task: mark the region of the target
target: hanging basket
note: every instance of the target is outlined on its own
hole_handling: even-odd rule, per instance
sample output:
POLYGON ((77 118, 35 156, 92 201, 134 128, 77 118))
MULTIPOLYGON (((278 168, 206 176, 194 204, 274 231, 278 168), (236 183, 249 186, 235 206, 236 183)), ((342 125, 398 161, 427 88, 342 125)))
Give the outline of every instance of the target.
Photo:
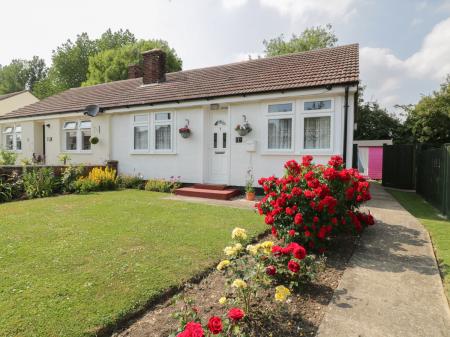
POLYGON ((91 144, 95 145, 96 144, 99 142, 99 138, 97 137, 91 137, 89 140, 91 144))
POLYGON ((179 131, 180 135, 184 138, 189 138, 191 134, 191 130, 188 128, 183 128, 179 129, 179 131))
POLYGON ((242 136, 246 136, 249 132, 250 134, 251 129, 238 129, 236 130, 239 135, 242 136))

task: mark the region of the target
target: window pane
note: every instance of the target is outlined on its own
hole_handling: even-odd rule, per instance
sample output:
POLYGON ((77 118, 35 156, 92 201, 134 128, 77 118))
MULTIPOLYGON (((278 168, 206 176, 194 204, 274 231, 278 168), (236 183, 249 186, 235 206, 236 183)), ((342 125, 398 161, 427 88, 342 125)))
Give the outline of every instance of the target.
POLYGON ((8 150, 13 150, 13 135, 11 134, 7 134, 5 137, 5 149, 8 150))
POLYGON ((224 132, 223 135, 223 148, 226 148, 227 146, 226 142, 227 138, 227 133, 224 132))
POLYGON ((134 115, 134 122, 139 123, 147 123, 148 119, 148 116, 145 114, 141 114, 143 115, 134 115))
POLYGON ((156 113, 155 116, 155 120, 159 120, 157 121, 164 120, 170 120, 171 118, 171 113, 156 113))
POLYGON ((327 109, 331 109, 331 100, 320 100, 322 101, 317 101, 305 102, 304 105, 304 110, 316 110, 327 109))
POLYGON ((144 150, 148 149, 148 127, 146 126, 135 126, 134 129, 134 149, 137 150, 144 150))
POLYGON ((91 148, 90 138, 91 136, 91 131, 89 130, 84 130, 81 132, 82 150, 90 150, 91 148))
POLYGON ((217 148, 217 133, 214 133, 213 138, 213 148, 217 148))
POLYGON ((91 127, 91 121, 81 121, 80 124, 80 129, 90 129, 91 127))
POLYGON ((77 132, 75 131, 67 131, 69 132, 65 132, 65 138, 66 150, 76 150, 77 148, 77 132))
POLYGON ((292 110, 292 103, 284 103, 282 104, 272 104, 268 106, 268 111, 269 113, 282 112, 291 112, 292 110))
POLYGON ((268 149, 291 149, 292 129, 292 121, 291 117, 286 119, 269 119, 268 124, 268 149))
POLYGON ((155 149, 158 150, 170 150, 171 148, 171 126, 169 125, 157 125, 155 128, 155 149))
POLYGON ((21 126, 16 126, 15 128, 15 132, 18 133, 20 133, 22 130, 21 126))
MULTIPOLYGON (((21 133, 17 133, 15 134, 16 138, 16 150, 20 150, 22 149, 21 138, 21 133)), ((17 131, 17 128, 16 129, 17 131)))
POLYGON ((76 129, 76 127, 77 123, 75 122, 65 122, 64 125, 64 129, 67 130, 72 130, 76 129))
POLYGON ((322 117, 304 118, 304 149, 326 149, 330 148, 331 122, 331 117, 327 116, 328 117, 322 117))

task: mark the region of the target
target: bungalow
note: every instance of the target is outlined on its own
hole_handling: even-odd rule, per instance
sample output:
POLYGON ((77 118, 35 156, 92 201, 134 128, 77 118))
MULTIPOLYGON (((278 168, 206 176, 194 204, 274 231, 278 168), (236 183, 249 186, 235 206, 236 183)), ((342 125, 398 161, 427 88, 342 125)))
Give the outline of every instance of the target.
POLYGON ((358 44, 343 46, 171 73, 165 71, 165 53, 159 49, 143 53, 143 64, 129 66, 129 79, 86 87, 74 88, 6 114, 0 117, 1 139, 2 147, 18 152, 22 157, 42 156, 47 164, 57 164, 59 154, 69 154, 73 163, 101 164, 109 160, 118 160, 120 173, 141 174, 146 178, 180 176, 183 182, 221 184, 241 186, 245 184, 247 172, 251 168, 255 177, 281 174, 283 162, 307 154, 315 155, 315 162, 325 163, 331 155, 342 155, 347 165, 351 167, 355 102, 359 72, 358 44), (10 139, 19 128, 22 134, 22 146, 11 146, 10 139))

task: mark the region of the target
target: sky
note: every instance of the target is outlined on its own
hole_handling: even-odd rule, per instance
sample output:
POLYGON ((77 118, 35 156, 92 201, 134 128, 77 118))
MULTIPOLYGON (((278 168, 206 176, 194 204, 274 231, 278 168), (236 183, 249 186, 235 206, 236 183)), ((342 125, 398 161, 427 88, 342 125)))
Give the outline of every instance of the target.
POLYGON ((75 39, 77 34, 87 32, 91 38, 96 38, 109 28, 113 30, 128 29, 139 38, 145 39, 158 38, 166 40, 183 60, 183 70, 246 60, 250 55, 254 57, 264 52, 263 41, 283 34, 287 37, 301 33, 305 28, 330 23, 338 39, 338 45, 360 43, 360 78, 365 87, 365 99, 378 102, 392 112, 399 112, 393 107, 397 104, 414 104, 423 96, 435 91, 450 72, 450 0, 264 0, 93 0, 62 1, 54 0, 15 0, 2 3, 0 26, 0 64, 5 65, 15 58, 28 59, 35 55, 42 57, 50 64, 53 50, 68 39, 75 39))

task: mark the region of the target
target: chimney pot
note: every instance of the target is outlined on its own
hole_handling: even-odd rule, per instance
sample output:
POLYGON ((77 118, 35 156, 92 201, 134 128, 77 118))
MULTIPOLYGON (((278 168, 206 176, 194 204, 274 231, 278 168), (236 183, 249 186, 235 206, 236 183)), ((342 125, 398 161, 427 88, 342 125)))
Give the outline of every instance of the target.
POLYGON ((144 84, 147 84, 164 82, 166 78, 165 76, 166 70, 166 53, 160 49, 154 49, 142 53, 143 57, 142 75, 144 84))
POLYGON ((128 79, 133 79, 137 78, 142 77, 142 73, 141 68, 139 64, 128 65, 128 79))

